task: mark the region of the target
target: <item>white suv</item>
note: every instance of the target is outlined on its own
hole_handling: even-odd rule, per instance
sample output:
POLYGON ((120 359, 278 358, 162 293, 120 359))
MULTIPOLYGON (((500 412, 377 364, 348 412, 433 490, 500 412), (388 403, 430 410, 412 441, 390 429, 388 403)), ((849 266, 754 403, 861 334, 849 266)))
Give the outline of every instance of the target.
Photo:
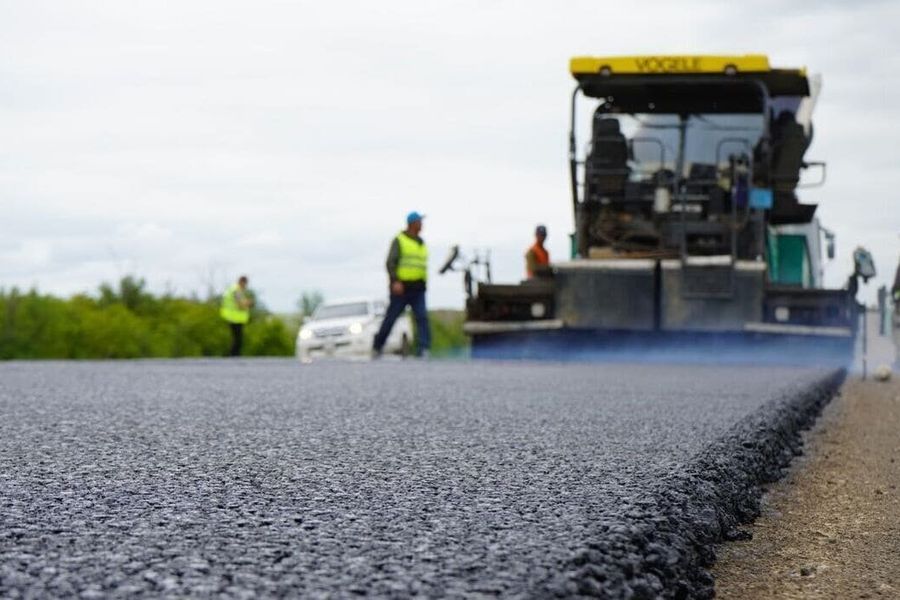
MULTIPOLYGON (((296 355, 301 361, 308 362, 313 358, 323 356, 353 356, 366 357, 370 356, 374 338, 381 325, 386 309, 386 301, 363 299, 331 302, 320 305, 311 317, 305 320, 298 333, 296 344, 296 355)), ((383 349, 384 353, 408 354, 413 342, 412 326, 409 317, 404 313, 396 321, 383 349)))

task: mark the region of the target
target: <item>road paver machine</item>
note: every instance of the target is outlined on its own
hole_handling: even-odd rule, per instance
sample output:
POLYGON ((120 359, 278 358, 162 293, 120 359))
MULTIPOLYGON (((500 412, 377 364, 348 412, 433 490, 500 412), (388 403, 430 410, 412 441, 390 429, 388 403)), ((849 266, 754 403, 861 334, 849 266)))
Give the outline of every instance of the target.
POLYGON ((569 67, 577 83, 571 99, 569 161, 575 230, 571 237, 571 260, 556 263, 535 277, 514 285, 481 283, 467 300, 466 332, 471 336, 474 357, 564 358, 608 353, 701 352, 708 356, 794 361, 798 358, 844 360, 852 351, 858 313, 856 279, 874 274, 866 253, 861 250, 845 289, 826 289, 823 284, 822 253, 833 259, 835 237, 818 223, 815 204, 800 203, 797 189, 825 183, 825 164, 804 157, 814 135, 811 117, 821 80, 802 69, 775 69, 764 55, 708 56, 575 57, 569 67))

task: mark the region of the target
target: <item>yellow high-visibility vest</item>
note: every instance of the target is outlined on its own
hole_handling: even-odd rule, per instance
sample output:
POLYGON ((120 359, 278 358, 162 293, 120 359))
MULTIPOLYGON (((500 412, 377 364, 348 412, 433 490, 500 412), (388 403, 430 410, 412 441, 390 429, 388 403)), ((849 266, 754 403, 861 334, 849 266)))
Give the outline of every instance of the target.
POLYGON ((250 312, 249 308, 243 308, 239 307, 236 297, 239 288, 238 284, 232 284, 226 291, 223 296, 220 311, 220 316, 229 323, 244 324, 248 323, 250 316, 250 312))
POLYGON ((427 264, 428 254, 427 249, 424 243, 420 243, 402 231, 397 237, 400 253, 396 274, 399 281, 425 281, 427 278, 427 264))

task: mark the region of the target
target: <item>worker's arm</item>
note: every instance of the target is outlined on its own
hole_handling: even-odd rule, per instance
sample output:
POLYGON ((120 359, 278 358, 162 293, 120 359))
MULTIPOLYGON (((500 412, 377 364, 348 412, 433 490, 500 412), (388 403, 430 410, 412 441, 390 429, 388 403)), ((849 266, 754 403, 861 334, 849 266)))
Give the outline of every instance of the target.
POLYGON ((386 268, 388 273, 389 279, 391 283, 398 281, 397 270, 399 262, 400 254, 399 242, 395 237, 389 249, 386 261, 386 268))
POLYGON ((252 306, 253 302, 252 298, 246 293, 238 289, 234 293, 235 302, 239 308, 244 309, 248 309, 252 306))
POLYGON ((533 275, 536 271, 538 267, 538 261, 535 253, 533 249, 529 249, 525 255, 526 263, 526 273, 529 277, 533 275))
POLYGON ((390 282, 390 290, 392 295, 401 295, 404 291, 403 283, 397 278, 397 272, 400 256, 399 240, 395 237, 390 247, 386 262, 386 267, 390 282))

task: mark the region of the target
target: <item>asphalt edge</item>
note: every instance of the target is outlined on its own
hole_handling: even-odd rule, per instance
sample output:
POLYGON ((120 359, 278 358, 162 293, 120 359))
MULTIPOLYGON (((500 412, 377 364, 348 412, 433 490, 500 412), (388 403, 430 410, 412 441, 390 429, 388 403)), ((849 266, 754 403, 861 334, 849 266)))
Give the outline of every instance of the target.
POLYGON ((846 371, 840 368, 821 378, 792 397, 775 399, 737 424, 731 431, 709 446, 680 472, 674 472, 661 481, 657 495, 635 500, 608 520, 599 520, 597 541, 589 543, 572 557, 559 578, 540 591, 539 596, 623 598, 639 600, 657 598, 714 598, 714 579, 708 569, 715 560, 715 545, 750 535, 739 528, 758 517, 765 485, 781 478, 793 458, 802 454, 802 431, 812 426, 824 407, 837 393, 846 376, 846 371))

